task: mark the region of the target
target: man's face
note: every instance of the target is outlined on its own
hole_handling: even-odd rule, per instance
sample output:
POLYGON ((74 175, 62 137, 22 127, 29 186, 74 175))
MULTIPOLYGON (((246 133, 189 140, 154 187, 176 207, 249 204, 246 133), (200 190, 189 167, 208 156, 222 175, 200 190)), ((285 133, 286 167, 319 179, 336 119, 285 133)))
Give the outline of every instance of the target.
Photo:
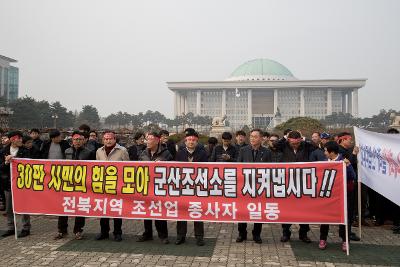
POLYGON ((317 145, 320 143, 321 139, 320 140, 320 135, 317 133, 313 133, 311 137, 313 143, 317 145))
POLYGON ((251 145, 256 147, 261 145, 262 143, 263 138, 261 134, 258 131, 254 131, 250 133, 250 143, 251 145))
POLYGON ((31 149, 33 146, 33 140, 29 140, 25 142, 24 147, 28 149, 31 149))
POLYGON ((140 145, 144 144, 145 138, 143 135, 138 139, 137 139, 136 143, 138 144, 136 145, 140 145))
POLYGON ((1 141, 3 146, 10 144, 9 138, 6 136, 2 136, 1 141))
POLYGON ((62 138, 62 137, 60 134, 59 136, 52 138, 52 142, 54 143, 58 143, 57 144, 61 142, 62 138))
POLYGON ((328 159, 333 160, 335 159, 337 155, 334 153, 333 152, 329 153, 325 147, 324 149, 324 153, 325 155, 328 159))
POLYGON ((103 137, 103 142, 106 147, 113 147, 116 143, 116 138, 115 134, 111 133, 105 133, 103 137))
POLYGON ((231 140, 227 139, 222 139, 222 142, 223 146, 229 146, 231 142, 231 140))
POLYGON ((322 138, 321 140, 321 144, 324 145, 330 140, 328 139, 322 138))
POLYGON ((341 145, 345 148, 347 149, 352 147, 353 145, 352 137, 350 136, 347 137, 342 139, 341 145))
POLYGON ((167 143, 168 139, 168 135, 164 134, 162 136, 161 134, 161 139, 160 140, 162 144, 163 144, 167 143))
POLYGON ((39 138, 39 133, 33 131, 33 132, 30 133, 30 137, 35 140, 35 139, 39 138))
POLYGON ((275 136, 271 136, 269 139, 269 142, 268 143, 270 147, 275 147, 275 145, 278 140, 279 139, 275 136))
POLYGON ((297 150, 300 146, 301 142, 301 138, 297 139, 288 138, 289 144, 291 148, 297 150))
POLYGON ((185 140, 185 144, 188 149, 195 149, 195 146, 196 148, 198 142, 198 138, 195 136, 187 136, 185 140))
POLYGON ((72 137, 72 144, 75 149, 81 148, 83 146, 84 142, 84 137, 81 135, 77 135, 77 134, 72 137))
POLYGON ((157 148, 160 141, 160 139, 156 136, 154 136, 150 134, 148 134, 146 138, 147 144, 147 148, 151 150, 155 149, 157 148))
POLYGON ((22 141, 22 137, 18 136, 14 136, 10 138, 11 145, 15 147, 21 147, 23 145, 22 141))
POLYGON ((97 134, 93 132, 92 131, 89 135, 89 140, 93 140, 97 141, 97 134))
POLYGON ((263 144, 266 145, 267 145, 269 141, 269 137, 267 136, 263 136, 263 144))
POLYGON ((238 145, 242 145, 245 141, 245 136, 241 135, 237 135, 236 137, 236 141, 238 145))

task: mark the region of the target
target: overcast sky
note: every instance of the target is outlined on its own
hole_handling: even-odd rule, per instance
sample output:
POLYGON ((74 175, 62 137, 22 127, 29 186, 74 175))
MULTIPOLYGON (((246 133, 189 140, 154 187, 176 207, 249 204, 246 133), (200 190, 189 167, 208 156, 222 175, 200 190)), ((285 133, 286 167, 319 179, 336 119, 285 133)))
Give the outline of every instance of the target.
POLYGON ((0 54, 16 59, 20 72, 20 96, 27 95, 52 102, 58 100, 69 109, 79 111, 84 104, 97 106, 101 117, 120 110, 135 113, 148 110, 158 110, 168 116, 173 116, 173 95, 166 85, 166 81, 200 81, 225 80, 235 68, 246 61, 257 58, 267 58, 275 60, 286 66, 298 79, 327 79, 368 78, 366 86, 359 91, 360 116, 374 115, 382 108, 400 110, 399 94, 400 60, 400 1, 395 0, 325 1, 231 1, 212 0, 192 1, 151 0, 141 1, 57 0, 39 1, 0 0, 0 54))

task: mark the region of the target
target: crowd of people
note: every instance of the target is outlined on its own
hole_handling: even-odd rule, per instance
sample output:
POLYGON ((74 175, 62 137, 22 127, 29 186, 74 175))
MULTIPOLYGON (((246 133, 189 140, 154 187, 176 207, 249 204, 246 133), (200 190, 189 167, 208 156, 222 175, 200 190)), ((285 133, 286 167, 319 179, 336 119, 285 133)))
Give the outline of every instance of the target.
MULTIPOLYGON (((11 131, 7 133, 1 133, 0 168, 0 211, 6 211, 7 229, 3 237, 16 234, 12 202, 10 171, 10 161, 15 158, 86 160, 117 161, 170 161, 193 162, 282 162, 345 161, 347 174, 347 197, 348 233, 351 241, 360 241, 359 237, 351 231, 352 225, 358 225, 357 219, 365 226, 382 225, 387 218, 393 220, 393 234, 400 234, 400 208, 383 196, 364 186, 361 189, 362 208, 361 218, 356 218, 357 210, 355 203, 357 196, 357 161, 358 147, 354 146, 352 134, 345 132, 334 134, 314 132, 309 139, 303 136, 300 131, 286 129, 281 137, 255 128, 248 135, 243 131, 237 131, 234 136, 229 132, 223 132, 220 141, 213 137, 208 138, 207 144, 200 144, 199 135, 193 128, 187 128, 184 133, 184 140, 176 145, 169 137, 169 132, 165 130, 135 133, 134 144, 127 147, 120 145, 116 133, 112 131, 104 131, 101 142, 97 132, 93 130, 87 125, 82 125, 68 137, 64 137, 59 130, 50 130, 47 140, 42 140, 39 129, 32 129, 26 133, 19 131, 11 131)), ((167 221, 155 219, 154 223, 159 238, 163 244, 169 244, 167 221)), ((59 216, 55 239, 63 239, 68 234, 68 216, 59 216)), ((177 221, 176 238, 175 245, 185 244, 187 232, 187 221, 177 221)), ((144 220, 144 233, 138 237, 137 242, 145 242, 153 239, 153 220, 144 220)), ((197 220, 194 224, 195 243, 199 246, 204 246, 204 223, 197 220)), ((110 226, 108 218, 100 218, 100 233, 96 236, 96 240, 109 239, 110 226)), ((85 217, 75 217, 73 232, 77 240, 82 239, 85 222, 85 217)), ((25 237, 31 234, 30 215, 23 215, 21 219, 23 228, 17 237, 25 237)), ((117 242, 122 240, 122 219, 115 217, 113 236, 117 242)), ((329 225, 321 225, 319 246, 322 250, 326 248, 329 225)), ((252 238, 255 243, 262 243, 261 235, 262 223, 253 223, 252 238)), ((247 223, 239 223, 236 242, 244 242, 247 238, 247 223)), ((311 243, 308 233, 311 228, 306 224, 300 224, 299 239, 306 243, 311 243)), ((291 224, 283 224, 281 242, 288 242, 291 237, 291 224)), ((342 250, 346 251, 346 227, 342 224, 339 228, 339 235, 342 240, 342 250)), ((388 133, 398 134, 397 129, 389 129, 388 133)))

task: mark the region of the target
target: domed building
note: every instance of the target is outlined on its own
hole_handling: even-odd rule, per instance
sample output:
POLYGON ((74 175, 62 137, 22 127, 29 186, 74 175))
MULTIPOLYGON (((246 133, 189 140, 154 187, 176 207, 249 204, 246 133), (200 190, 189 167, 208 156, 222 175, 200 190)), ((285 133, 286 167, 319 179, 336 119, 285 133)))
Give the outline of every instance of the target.
POLYGON ((239 129, 246 125, 252 128, 259 127, 263 128, 270 127, 294 117, 304 116, 319 119, 336 112, 351 113, 354 117, 358 117, 358 89, 365 85, 367 79, 348 79, 300 80, 296 78, 288 68, 278 62, 268 59, 255 59, 244 63, 235 69, 229 77, 223 81, 185 82, 167 82, 168 88, 173 91, 175 96, 174 111, 175 116, 190 113, 197 115, 217 117, 226 115, 230 126, 234 129, 239 129))

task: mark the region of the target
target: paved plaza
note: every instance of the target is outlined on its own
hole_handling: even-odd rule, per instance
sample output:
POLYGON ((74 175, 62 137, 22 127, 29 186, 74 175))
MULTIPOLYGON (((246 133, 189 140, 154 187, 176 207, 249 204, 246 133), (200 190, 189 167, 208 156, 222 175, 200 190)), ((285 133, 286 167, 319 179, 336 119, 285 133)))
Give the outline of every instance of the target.
MULTIPOLYGON (((202 247, 196 246, 193 236, 193 225, 189 221, 188 238, 186 243, 178 246, 174 244, 176 233, 176 222, 168 222, 171 243, 167 245, 162 244, 156 237, 153 241, 142 243, 135 242, 136 238, 143 230, 143 221, 129 220, 123 220, 123 242, 115 242, 110 234, 110 240, 100 241, 95 241, 94 237, 99 230, 99 220, 92 218, 87 219, 85 229, 85 239, 77 241, 72 233, 73 217, 69 221, 69 236, 56 242, 53 238, 57 230, 57 217, 47 216, 33 216, 31 235, 16 241, 14 237, 0 238, 0 266, 135 266, 270 266, 400 266, 400 235, 393 235, 389 225, 378 227, 363 227, 362 242, 355 242, 351 244, 350 256, 346 256, 341 250, 336 226, 332 226, 328 240, 328 248, 324 251, 318 250, 319 226, 315 225, 311 226, 310 238, 314 241, 309 245, 298 241, 298 226, 293 226, 292 240, 287 243, 280 243, 281 228, 279 224, 264 224, 262 234, 263 243, 259 244, 249 241, 242 243, 236 243, 237 231, 237 224, 217 223, 205 223, 205 235, 206 245, 202 247)), ((6 225, 5 217, 1 215, 0 224, 3 233, 6 225)))

